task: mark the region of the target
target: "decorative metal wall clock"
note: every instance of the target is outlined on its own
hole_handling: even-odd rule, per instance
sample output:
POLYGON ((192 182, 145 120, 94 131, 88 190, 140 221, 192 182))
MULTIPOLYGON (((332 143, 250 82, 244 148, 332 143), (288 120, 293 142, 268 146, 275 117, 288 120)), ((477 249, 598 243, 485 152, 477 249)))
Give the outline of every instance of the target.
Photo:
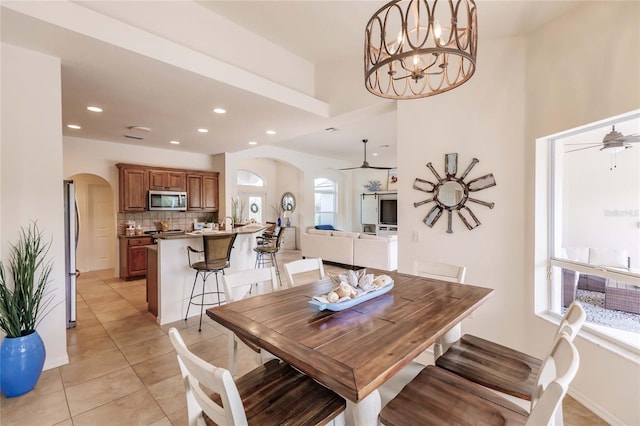
POLYGON ((471 163, 459 177, 456 176, 458 171, 457 165, 458 159, 458 153, 445 154, 445 177, 441 177, 434 168, 431 162, 426 165, 436 178, 438 182, 434 183, 424 179, 416 178, 413 185, 413 189, 432 194, 432 198, 413 203, 415 208, 434 201, 436 205, 432 207, 423 220, 427 226, 433 227, 446 209, 448 216, 448 222, 447 233, 452 233, 452 220, 453 210, 457 211, 459 217, 470 231, 481 224, 470 208, 465 205, 468 201, 491 208, 495 207, 493 202, 487 202, 469 197, 470 193, 479 191, 496 185, 493 174, 488 174, 469 181, 465 183, 464 179, 479 161, 474 157, 471 163))

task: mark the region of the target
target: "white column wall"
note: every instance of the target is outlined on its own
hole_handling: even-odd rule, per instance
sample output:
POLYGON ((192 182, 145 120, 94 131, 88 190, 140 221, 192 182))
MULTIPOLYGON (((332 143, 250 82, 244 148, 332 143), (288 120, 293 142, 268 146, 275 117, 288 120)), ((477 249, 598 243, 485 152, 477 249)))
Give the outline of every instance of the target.
POLYGON ((495 294, 474 313, 473 318, 463 322, 463 329, 514 347, 524 348, 524 284, 524 162, 524 40, 519 37, 493 41, 483 41, 479 46, 477 71, 470 81, 449 92, 421 100, 398 102, 398 130, 399 272, 410 272, 415 258, 467 266, 466 283, 495 289, 495 294), (474 198, 495 203, 495 209, 472 203, 466 203, 481 222, 481 226, 469 231, 455 213, 453 219, 453 234, 447 234, 447 217, 444 213, 432 229, 422 222, 434 203, 414 208, 413 203, 429 198, 429 194, 412 189, 414 178, 422 178, 433 182, 435 178, 426 166, 430 161, 443 177, 446 153, 458 153, 458 177, 476 157, 480 161, 468 175, 465 182, 492 172, 498 185, 472 194, 474 198), (419 236, 420 242, 414 241, 414 232, 419 236))
POLYGON ((2 62, 1 151, 0 170, 1 192, 0 225, 2 262, 6 264, 9 259, 9 244, 18 242, 20 227, 27 227, 31 221, 36 221, 46 239, 52 239, 48 258, 54 263, 48 288, 53 298, 53 309, 39 324, 37 329, 45 344, 46 351, 45 370, 68 363, 66 348, 65 313, 65 266, 63 193, 61 107, 61 68, 59 59, 3 43, 1 47, 2 62))
MULTIPOLYGON (((535 226, 534 210, 540 215, 547 214, 541 207, 544 202, 543 194, 535 193, 535 139, 640 108, 640 2, 597 1, 584 3, 567 15, 541 28, 527 38, 526 79, 526 157, 531 160, 526 162, 526 225, 524 242, 526 251, 525 274, 517 278, 526 285, 526 302, 521 308, 525 315, 525 333, 528 352, 539 352, 553 332, 555 326, 534 315, 534 302, 539 307, 545 302, 536 300, 543 296, 541 290, 545 285, 546 230, 544 226, 535 226), (534 271, 541 282, 534 283, 534 271)), ((609 422, 615 424, 640 424, 640 411, 637 403, 640 399, 640 361, 638 356, 624 353, 601 341, 578 337, 576 342, 581 358, 580 370, 572 385, 571 395, 609 422)), ((544 225, 544 219, 539 216, 539 225, 544 225)), ((540 152, 537 161, 544 161, 540 152)))

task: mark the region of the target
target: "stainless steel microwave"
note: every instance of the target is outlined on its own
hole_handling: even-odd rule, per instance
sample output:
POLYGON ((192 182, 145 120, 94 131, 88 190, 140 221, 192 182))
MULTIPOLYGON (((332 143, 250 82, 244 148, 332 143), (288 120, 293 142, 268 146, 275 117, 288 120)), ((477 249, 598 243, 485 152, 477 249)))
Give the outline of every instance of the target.
POLYGON ((187 205, 187 192, 165 191, 149 191, 149 197, 148 205, 150 211, 154 210, 173 211, 186 211, 187 205))

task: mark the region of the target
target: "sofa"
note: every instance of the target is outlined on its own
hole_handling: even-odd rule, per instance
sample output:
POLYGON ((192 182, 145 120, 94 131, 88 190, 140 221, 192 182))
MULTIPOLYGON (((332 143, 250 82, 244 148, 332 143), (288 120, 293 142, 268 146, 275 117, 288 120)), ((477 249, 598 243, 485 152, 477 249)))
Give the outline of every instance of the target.
POLYGON ((388 236, 381 236, 333 230, 316 229, 310 226, 300 237, 302 258, 322 258, 323 260, 353 267, 363 267, 374 268, 389 271, 397 270, 398 257, 397 255, 398 247, 396 235, 388 236))
MULTIPOLYGON (((629 270, 630 266, 630 258, 627 250, 623 249, 597 248, 583 247, 567 247, 562 249, 561 257, 573 261, 590 265, 622 270, 629 270)), ((562 269, 562 298, 563 306, 566 307, 575 300, 576 294, 578 289, 605 293, 608 279, 602 277, 581 273, 568 269, 562 269)))

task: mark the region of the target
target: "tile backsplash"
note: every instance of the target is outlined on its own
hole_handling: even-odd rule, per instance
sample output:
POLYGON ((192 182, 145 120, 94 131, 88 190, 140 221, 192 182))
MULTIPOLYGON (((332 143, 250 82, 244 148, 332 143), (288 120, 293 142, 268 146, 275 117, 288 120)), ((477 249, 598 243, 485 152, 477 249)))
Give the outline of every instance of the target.
POLYGON ((193 224, 194 220, 198 222, 206 222, 217 221, 217 213, 189 212, 153 211, 136 213, 124 212, 126 213, 119 212, 117 216, 118 224, 118 235, 124 235, 126 226, 129 221, 135 221, 136 226, 141 225, 144 231, 161 230, 160 222, 163 221, 169 222, 169 229, 177 229, 189 231, 193 229, 193 224))

